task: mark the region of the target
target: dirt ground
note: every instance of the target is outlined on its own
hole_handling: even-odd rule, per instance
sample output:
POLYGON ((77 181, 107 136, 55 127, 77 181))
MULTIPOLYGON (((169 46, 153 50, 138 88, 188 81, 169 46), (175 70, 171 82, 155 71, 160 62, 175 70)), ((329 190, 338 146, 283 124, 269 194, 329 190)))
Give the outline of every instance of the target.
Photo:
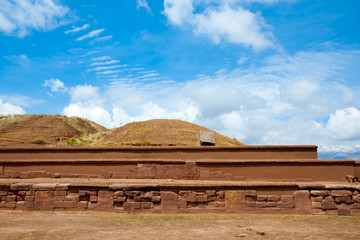
POLYGON ((17 239, 27 240, 40 239, 85 239, 89 240, 102 239, 132 239, 167 239, 179 240, 184 239, 289 239, 360 239, 360 216, 352 217, 284 215, 251 215, 229 214, 179 214, 175 215, 163 214, 122 214, 102 212, 35 212, 13 211, 0 211, 0 239, 12 240, 17 239))

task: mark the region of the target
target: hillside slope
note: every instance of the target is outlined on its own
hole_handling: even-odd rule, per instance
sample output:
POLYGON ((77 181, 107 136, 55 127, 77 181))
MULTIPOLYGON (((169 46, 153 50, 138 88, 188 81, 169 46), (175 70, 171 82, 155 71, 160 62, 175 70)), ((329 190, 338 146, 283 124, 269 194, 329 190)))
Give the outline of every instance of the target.
MULTIPOLYGON (((94 144, 96 145, 111 146, 122 146, 130 145, 139 146, 143 145, 160 146, 199 146, 199 131, 212 131, 204 127, 184 121, 178 120, 156 119, 146 121, 130 123, 116 129, 94 144)), ((214 131, 216 146, 240 146, 244 144, 234 139, 229 138, 214 131)))
POLYGON ((91 142, 86 140, 91 137, 97 136, 107 131, 107 129, 95 123, 88 120, 76 117, 69 117, 57 115, 56 116, 48 115, 10 115, 0 116, 0 146, 18 146, 41 145, 55 146, 62 145, 66 145, 66 141, 75 138, 85 138, 84 142, 91 142))

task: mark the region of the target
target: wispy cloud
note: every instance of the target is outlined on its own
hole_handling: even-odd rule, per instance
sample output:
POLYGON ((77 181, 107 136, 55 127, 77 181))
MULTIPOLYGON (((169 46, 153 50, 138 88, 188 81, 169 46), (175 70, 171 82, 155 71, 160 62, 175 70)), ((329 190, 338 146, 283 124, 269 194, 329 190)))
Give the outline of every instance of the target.
POLYGON ((112 58, 109 56, 103 56, 99 57, 91 58, 91 61, 102 61, 109 60, 112 58))
POLYGON ((76 41, 83 41, 83 40, 99 36, 99 34, 103 32, 106 29, 104 28, 100 29, 94 30, 82 36, 77 38, 77 39, 74 40, 76 41))
POLYGON ((118 73, 125 71, 123 70, 111 70, 109 71, 97 72, 96 75, 106 75, 118 73))
POLYGON ((50 87, 51 92, 55 92, 64 93, 68 91, 68 89, 64 84, 63 82, 58 79, 52 78, 50 79, 45 80, 43 86, 46 87, 50 87))
POLYGON ((151 11, 150 6, 149 8, 148 4, 146 0, 137 0, 137 9, 144 8, 145 8, 148 13, 152 12, 151 11))
POLYGON ((118 63, 121 61, 118 60, 112 60, 104 62, 99 62, 91 63, 90 66, 94 66, 107 65, 118 63))
POLYGON ((100 37, 93 40, 98 42, 105 41, 112 39, 114 37, 112 35, 101 37, 100 37))
POLYGON ((96 67, 88 70, 88 72, 95 71, 100 71, 104 70, 113 69, 125 67, 128 65, 124 64, 122 65, 118 65, 106 66, 96 67))
POLYGON ((90 26, 89 24, 85 24, 81 27, 73 27, 73 29, 65 31, 64 33, 67 34, 71 33, 75 33, 86 29, 90 27, 90 26))

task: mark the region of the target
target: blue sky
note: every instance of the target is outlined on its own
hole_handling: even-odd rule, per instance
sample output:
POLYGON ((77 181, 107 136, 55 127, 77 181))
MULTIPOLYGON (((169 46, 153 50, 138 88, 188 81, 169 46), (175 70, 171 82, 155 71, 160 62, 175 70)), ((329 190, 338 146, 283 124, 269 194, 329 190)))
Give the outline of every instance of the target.
POLYGON ((360 48, 359 13, 360 1, 354 0, 341 1, 337 0, 318 1, 302 0, 108 0, 101 1, 38 0, 0 0, 0 114, 42 113, 84 117, 110 128, 121 126, 129 122, 158 118, 181 119, 205 126, 249 144, 319 144, 321 154, 334 153, 340 157, 354 157, 360 150, 360 86, 359 82, 360 48))

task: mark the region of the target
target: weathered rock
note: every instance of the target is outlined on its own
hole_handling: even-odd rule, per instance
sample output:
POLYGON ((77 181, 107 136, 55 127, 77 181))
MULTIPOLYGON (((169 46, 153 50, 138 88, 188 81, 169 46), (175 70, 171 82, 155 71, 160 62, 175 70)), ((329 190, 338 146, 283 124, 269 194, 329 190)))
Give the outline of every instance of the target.
POLYGON ((312 206, 310 198, 310 194, 309 191, 303 190, 299 191, 296 191, 294 194, 295 212, 295 213, 304 214, 308 214, 312 213, 312 206))
POLYGON ((165 192, 161 192, 161 212, 164 213, 177 213, 179 209, 178 208, 178 196, 176 193, 172 192, 164 191, 165 192))
POLYGON ((246 208, 245 195, 245 191, 226 191, 225 194, 225 207, 227 212, 240 212, 245 210, 246 208))
POLYGON ((199 133, 200 145, 204 146, 205 145, 215 145, 215 141, 214 134, 213 132, 204 131, 200 131, 199 133))

